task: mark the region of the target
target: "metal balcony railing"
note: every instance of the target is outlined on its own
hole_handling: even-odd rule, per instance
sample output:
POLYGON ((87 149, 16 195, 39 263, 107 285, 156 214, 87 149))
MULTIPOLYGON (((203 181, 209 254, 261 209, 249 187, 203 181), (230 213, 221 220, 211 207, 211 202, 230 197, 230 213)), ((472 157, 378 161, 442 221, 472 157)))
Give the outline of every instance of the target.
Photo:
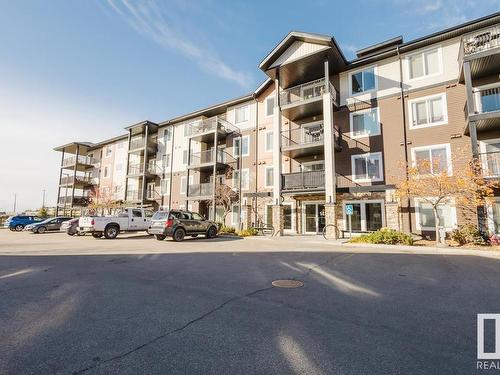
POLYGON ((76 183, 88 184, 92 184, 93 183, 93 179, 91 177, 87 176, 75 176, 77 177, 71 176, 63 176, 60 181, 60 185, 66 185, 66 184, 70 185, 76 183))
POLYGON ((474 101, 475 113, 479 114, 484 113, 496 111, 500 111, 500 87, 493 87, 495 88, 481 89, 474 89, 474 101))
MULTIPOLYGON (((283 90, 280 94, 280 105, 284 106, 301 102, 307 100, 321 97, 324 92, 325 94, 325 80, 326 79, 322 78, 317 80, 309 82, 296 86, 283 90)), ((329 83, 329 87, 332 95, 332 99, 336 105, 337 104, 339 95, 337 90, 330 81, 329 83)))
POLYGON ((188 196, 190 197, 209 196, 213 194, 213 184, 211 183, 202 183, 198 184, 195 184, 189 185, 188 190, 188 196))
POLYGON ((282 174, 282 189, 286 191, 287 190, 296 190, 313 189, 324 188, 325 184, 325 170, 320 170, 318 171, 313 171, 301 172, 282 174))
MULTIPOLYGON (((306 126, 282 131, 282 147, 301 146, 308 146, 324 141, 324 128, 323 124, 316 124, 318 125, 306 126)), ((341 134, 338 128, 333 128, 334 136, 334 141, 336 146, 340 146, 341 142, 341 134)))
POLYGON ((463 36, 461 42, 461 46, 459 60, 461 61, 463 57, 472 55, 481 52, 500 47, 500 25, 495 25, 463 36))
POLYGON ((145 147, 145 139, 143 138, 130 139, 129 150, 132 150, 141 149, 145 147))
POLYGON ((185 135, 189 137, 214 131, 217 129, 222 131, 228 134, 233 133, 240 133, 239 129, 224 118, 224 116, 217 116, 209 118, 195 121, 186 125, 185 135))
MULTIPOLYGON (((192 153, 190 159, 189 166, 198 166, 203 164, 214 163, 215 161, 215 149, 203 151, 202 152, 192 153)), ((235 158, 225 151, 223 150, 217 150, 217 162, 224 164, 234 162, 235 158)))
POLYGON ((97 163, 97 161, 96 160, 92 158, 87 156, 79 155, 78 158, 76 156, 65 158, 62 163, 62 166, 66 166, 75 165, 75 163, 87 165, 92 165, 97 163))
POLYGON ((126 200, 129 201, 138 201, 142 200, 142 191, 134 190, 128 190, 126 196, 126 200))
POLYGON ((74 196, 72 200, 72 197, 70 196, 63 197, 65 196, 58 198, 58 204, 61 205, 85 206, 89 203, 89 197, 85 196, 74 196))
POLYGON ((492 152, 482 153, 479 155, 482 169, 483 177, 500 177, 500 151, 498 152, 492 152))
POLYGON ((144 166, 141 162, 140 164, 129 164, 128 169, 128 174, 131 175, 138 175, 143 174, 144 170, 144 166))

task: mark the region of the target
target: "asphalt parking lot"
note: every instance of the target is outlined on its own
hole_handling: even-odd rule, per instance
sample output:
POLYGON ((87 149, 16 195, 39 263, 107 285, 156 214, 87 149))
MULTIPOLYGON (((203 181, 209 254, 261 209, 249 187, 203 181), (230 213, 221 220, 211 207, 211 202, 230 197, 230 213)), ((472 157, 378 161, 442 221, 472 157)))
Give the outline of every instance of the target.
POLYGON ((476 368, 476 313, 500 313, 500 262, 498 258, 457 254, 406 252, 385 252, 372 249, 346 249, 317 238, 253 239, 221 238, 217 240, 192 239, 182 243, 160 242, 146 236, 122 236, 116 240, 97 240, 90 237, 70 237, 60 233, 36 235, 1 230, 0 235, 0 374, 250 374, 472 374, 476 368), (275 288, 270 282, 277 279, 303 280, 304 286, 295 289, 275 288))

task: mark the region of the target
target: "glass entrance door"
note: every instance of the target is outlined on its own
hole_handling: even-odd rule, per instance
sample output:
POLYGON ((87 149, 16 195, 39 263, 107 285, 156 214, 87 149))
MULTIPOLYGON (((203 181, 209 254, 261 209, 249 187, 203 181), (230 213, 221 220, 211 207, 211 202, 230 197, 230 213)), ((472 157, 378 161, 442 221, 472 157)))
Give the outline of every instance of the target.
POLYGON ((325 225, 325 208, 324 204, 316 203, 305 203, 304 206, 303 222, 304 232, 310 234, 317 234, 322 233, 323 229, 325 225))

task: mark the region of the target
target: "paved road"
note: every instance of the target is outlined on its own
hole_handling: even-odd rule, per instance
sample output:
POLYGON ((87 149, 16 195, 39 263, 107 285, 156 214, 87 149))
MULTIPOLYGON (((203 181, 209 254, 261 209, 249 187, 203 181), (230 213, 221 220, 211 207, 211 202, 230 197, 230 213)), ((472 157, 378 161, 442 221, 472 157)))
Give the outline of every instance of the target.
POLYGON ((361 252, 326 246, 314 241, 258 239, 211 242, 199 240, 176 244, 139 237, 113 241, 85 238, 73 239, 60 234, 34 235, 0 231, 0 254, 31 254, 39 251, 51 255, 0 255, 0 373, 5 374, 252 374, 472 374, 476 366, 476 314, 480 312, 500 312, 500 260, 474 256, 361 252), (300 279, 305 283, 301 289, 272 288, 271 281, 284 278, 300 279), (72 255, 76 247, 83 255, 72 255), (162 246, 170 251, 160 253, 162 246), (303 247, 305 251, 291 251, 303 247))

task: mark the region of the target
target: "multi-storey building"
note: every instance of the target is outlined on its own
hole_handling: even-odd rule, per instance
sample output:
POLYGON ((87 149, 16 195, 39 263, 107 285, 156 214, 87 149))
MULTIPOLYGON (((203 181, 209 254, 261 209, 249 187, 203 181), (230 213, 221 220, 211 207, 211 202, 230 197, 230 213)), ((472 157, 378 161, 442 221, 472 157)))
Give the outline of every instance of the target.
MULTIPOLYGON (((347 60, 333 37, 292 31, 265 58, 258 66, 269 78, 251 94, 159 123, 147 121, 127 127, 128 135, 96 144, 74 143, 55 149, 63 152, 58 202, 61 209, 79 207, 91 190, 113 192, 113 198, 135 204, 157 207, 188 208, 219 219, 223 212, 214 203, 221 185, 231 186, 240 196, 226 220, 229 225, 272 224, 277 233, 320 233, 326 224, 333 223, 342 228, 346 228, 345 204, 353 204, 352 227, 353 231, 371 231, 383 226, 420 233, 433 232, 434 220, 431 208, 419 198, 399 202, 394 196, 394 184, 404 172, 402 165, 424 160, 440 161, 435 168, 444 168, 451 174, 456 167, 453 161, 454 152, 481 158, 484 174, 489 178, 500 178, 500 14, 495 14, 409 42, 397 37, 358 51, 355 59, 347 60)), ((476 212, 455 205, 451 199, 441 206, 447 231, 466 221, 482 220, 491 232, 499 232, 500 212, 496 203, 476 212)))

